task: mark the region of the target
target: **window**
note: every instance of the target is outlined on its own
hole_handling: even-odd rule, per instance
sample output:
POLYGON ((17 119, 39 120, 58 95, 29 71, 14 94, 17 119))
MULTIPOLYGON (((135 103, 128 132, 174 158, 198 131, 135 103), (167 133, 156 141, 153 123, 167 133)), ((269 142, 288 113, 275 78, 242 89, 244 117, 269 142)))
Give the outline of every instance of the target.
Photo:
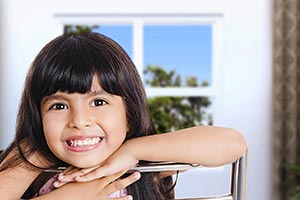
MULTIPOLYGON (((180 86, 178 87, 186 86, 188 87, 207 86, 211 84, 211 41, 212 43, 211 25, 145 25, 143 30, 144 36, 143 44, 144 48, 144 69, 147 70, 147 66, 157 66, 161 67, 168 72, 174 70, 181 80, 181 84, 177 83, 173 86, 180 86)), ((153 86, 171 86, 166 83, 156 83, 158 84, 153 86)), ((145 85, 149 87, 147 80, 145 85)), ((154 78, 148 77, 151 81, 154 78)))
MULTIPOLYGON (((59 16, 59 21, 63 23, 64 29, 76 29, 76 25, 85 28, 105 34, 117 41, 125 49, 136 65, 145 86, 151 114, 158 133, 161 133, 199 124, 208 124, 219 123, 219 114, 218 110, 220 101, 220 97, 219 92, 220 88, 219 79, 220 65, 219 60, 221 47, 222 25, 223 14, 206 14, 195 15, 191 14, 183 15, 143 15, 135 14, 131 15, 113 14, 107 15, 95 15, 83 17, 69 16, 59 16)), ((195 170, 181 174, 175 190, 176 198, 204 196, 209 196, 215 194, 224 194, 230 191, 228 187, 230 180, 231 167, 221 167, 219 168, 195 170), (187 183, 197 181, 197 186, 194 187, 187 183), (215 180, 208 183, 207 180, 215 180)))
POLYGON ((219 25, 217 16, 171 16, 131 15, 121 16, 117 15, 115 16, 99 16, 80 21, 71 20, 67 18, 64 19, 64 29, 66 32, 71 31, 83 31, 87 29, 90 31, 102 33, 116 40, 125 50, 132 59, 137 67, 146 89, 151 114, 158 132, 166 132, 195 125, 212 125, 214 117, 214 110, 218 89, 216 69, 218 58, 217 45, 219 45, 219 35, 217 31, 219 25))

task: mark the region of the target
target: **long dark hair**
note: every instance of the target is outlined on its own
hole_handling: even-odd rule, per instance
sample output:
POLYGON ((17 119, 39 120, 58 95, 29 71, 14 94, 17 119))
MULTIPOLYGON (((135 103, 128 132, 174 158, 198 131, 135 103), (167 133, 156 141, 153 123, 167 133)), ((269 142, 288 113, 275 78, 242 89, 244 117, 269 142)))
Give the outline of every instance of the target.
MULTIPOLYGON (((109 93, 123 97, 126 110, 127 122, 129 128, 126 139, 155 134, 155 130, 148 111, 145 92, 143 85, 135 66, 132 61, 120 45, 111 39, 103 35, 96 33, 84 33, 80 34, 64 34, 54 39, 43 48, 32 63, 27 76, 17 119, 16 136, 13 142, 1 156, 1 162, 11 152, 16 152, 14 157, 2 165, 0 171, 22 163, 27 163, 29 167, 41 168, 30 163, 27 158, 34 153, 38 153, 44 157, 49 163, 49 167, 68 165, 55 157, 48 147, 44 135, 40 112, 40 105, 43 98, 59 91, 85 93, 90 90, 93 78, 95 74, 99 77, 99 82, 102 88, 109 93)), ((153 200, 168 199, 173 199, 172 182, 172 178, 160 179, 158 174, 150 173, 144 173, 140 181, 128 187, 128 192, 134 196, 134 199, 149 199, 153 200)), ((33 190, 39 189, 43 181, 35 181, 35 186, 33 190)))

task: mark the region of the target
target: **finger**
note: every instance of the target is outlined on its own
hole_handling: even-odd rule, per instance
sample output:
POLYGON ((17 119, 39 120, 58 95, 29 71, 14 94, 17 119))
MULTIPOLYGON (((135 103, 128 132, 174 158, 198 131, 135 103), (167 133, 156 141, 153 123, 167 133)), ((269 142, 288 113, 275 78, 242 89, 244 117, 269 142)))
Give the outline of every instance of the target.
POLYGON ((69 175, 81 170, 81 168, 73 167, 74 166, 69 166, 69 167, 64 170, 64 171, 59 174, 65 176, 68 175, 69 175))
MULTIPOLYGON (((82 174, 77 174, 79 175, 75 177, 75 181, 80 182, 85 182, 100 178, 107 176, 114 175, 112 174, 116 174, 121 171, 118 170, 118 171, 113 170, 111 166, 107 164, 108 165, 106 165, 102 167, 96 168, 88 173, 82 174)), ((126 169, 125 173, 127 171, 126 169)))
POLYGON ((135 172, 129 176, 125 178, 120 179, 113 182, 106 187, 106 191, 108 194, 112 194, 113 193, 121 190, 127 187, 137 181, 141 178, 141 174, 139 172, 135 172))
POLYGON ((62 182, 58 180, 54 182, 53 185, 56 189, 57 188, 61 187, 67 183, 69 182, 62 182))
MULTIPOLYGON (((82 174, 84 175, 89 171, 96 168, 95 166, 94 168, 84 169, 77 169, 79 168, 69 170, 69 173, 73 172, 72 173, 65 176, 64 176, 60 174, 59 173, 58 180, 53 183, 53 186, 57 188, 61 187, 67 183, 73 181, 84 182, 91 181, 97 179, 97 177, 91 176, 90 179, 86 180, 77 180, 82 174)), ((105 178, 103 181, 101 179, 101 184, 102 182, 105 186, 106 185, 122 176, 128 170, 124 170, 120 172, 110 176, 106 177, 105 178)), ((97 170, 96 174, 97 173, 98 173, 102 170, 97 170)))
POLYGON ((133 200, 133 197, 131 195, 127 195, 127 196, 116 198, 111 198, 109 199, 122 200, 133 200))
POLYGON ((100 166, 95 166, 97 167, 87 168, 82 169, 76 168, 70 169, 66 172, 60 173, 58 177, 59 181, 64 182, 68 182, 76 180, 76 177, 78 177, 82 176, 99 167, 100 166))
POLYGON ((104 186, 103 185, 106 187, 113 182, 117 180, 128 171, 126 170, 124 170, 115 174, 103 177, 95 180, 101 185, 101 186, 98 187, 104 186))
POLYGON ((68 168, 63 171, 64 172, 59 173, 58 178, 60 181, 64 182, 68 182, 72 180, 73 178, 72 174, 73 174, 80 170, 81 169, 76 168, 72 166, 69 166, 68 168))
POLYGON ((83 175, 76 176, 74 180, 78 182, 85 182, 100 178, 113 175, 123 171, 125 172, 128 171, 131 166, 117 166, 113 164, 108 164, 108 163, 100 167, 96 168, 88 173, 86 173, 83 175))
POLYGON ((78 177, 85 174, 86 173, 87 173, 86 169, 73 168, 73 169, 68 170, 68 171, 66 175, 62 173, 61 172, 58 176, 58 180, 53 183, 53 186, 56 188, 62 187, 64 185, 68 183, 76 180, 76 177, 78 177))

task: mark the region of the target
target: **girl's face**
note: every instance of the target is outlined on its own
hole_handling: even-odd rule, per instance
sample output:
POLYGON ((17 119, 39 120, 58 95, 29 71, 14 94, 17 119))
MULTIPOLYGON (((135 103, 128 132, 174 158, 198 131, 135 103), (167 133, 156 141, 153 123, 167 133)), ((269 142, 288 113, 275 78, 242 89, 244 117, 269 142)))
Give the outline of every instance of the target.
POLYGON ((125 108, 122 97, 110 94, 103 90, 100 85, 97 78, 95 77, 92 84, 91 91, 85 94, 76 93, 58 92, 43 99, 41 105, 41 113, 45 138, 50 149, 58 158, 67 163, 76 167, 82 168, 91 167, 101 164, 105 160, 114 152, 118 149, 125 139, 127 130, 127 124, 125 108))

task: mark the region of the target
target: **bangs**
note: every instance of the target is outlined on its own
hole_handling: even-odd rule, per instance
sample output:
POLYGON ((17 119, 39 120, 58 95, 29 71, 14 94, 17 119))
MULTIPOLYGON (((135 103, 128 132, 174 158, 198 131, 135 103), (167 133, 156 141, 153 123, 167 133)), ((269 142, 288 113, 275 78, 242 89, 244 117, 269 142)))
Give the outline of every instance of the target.
POLYGON ((39 99, 46 96, 56 93, 58 91, 73 93, 75 92, 84 93, 88 92, 90 90, 93 77, 95 73, 94 67, 94 63, 92 63, 92 59, 88 52, 84 52, 85 49, 79 48, 76 43, 72 44, 64 44, 63 48, 60 48, 51 55, 48 56, 36 64, 36 70, 32 78, 32 84, 33 95, 39 99))
POLYGON ((36 103, 40 103, 43 98, 59 91, 64 92, 73 93, 77 92, 83 94, 89 92, 91 88, 94 76, 97 75, 99 83, 103 90, 111 94, 118 95, 124 97, 134 88, 137 81, 132 78, 128 78, 138 73, 134 69, 133 64, 126 53, 114 42, 105 36, 97 34, 89 34, 87 35, 63 35, 57 38, 44 47, 33 63, 29 79, 30 94, 36 103), (128 63, 131 67, 127 67, 128 63))
POLYGON ((103 89, 109 93, 119 95, 119 89, 121 85, 117 86, 117 79, 115 76, 115 71, 109 62, 107 53, 104 48, 101 47, 101 44, 95 45, 92 44, 79 35, 69 38, 63 42, 60 42, 64 36, 63 36, 47 46, 41 51, 41 56, 38 55, 33 65, 35 67, 31 79, 31 86, 32 96, 36 101, 40 102, 43 97, 56 93, 57 91, 73 93, 77 92, 82 94, 90 91, 94 75, 97 75, 99 79, 99 83, 103 89), (42 52, 49 52, 46 56, 42 52))

